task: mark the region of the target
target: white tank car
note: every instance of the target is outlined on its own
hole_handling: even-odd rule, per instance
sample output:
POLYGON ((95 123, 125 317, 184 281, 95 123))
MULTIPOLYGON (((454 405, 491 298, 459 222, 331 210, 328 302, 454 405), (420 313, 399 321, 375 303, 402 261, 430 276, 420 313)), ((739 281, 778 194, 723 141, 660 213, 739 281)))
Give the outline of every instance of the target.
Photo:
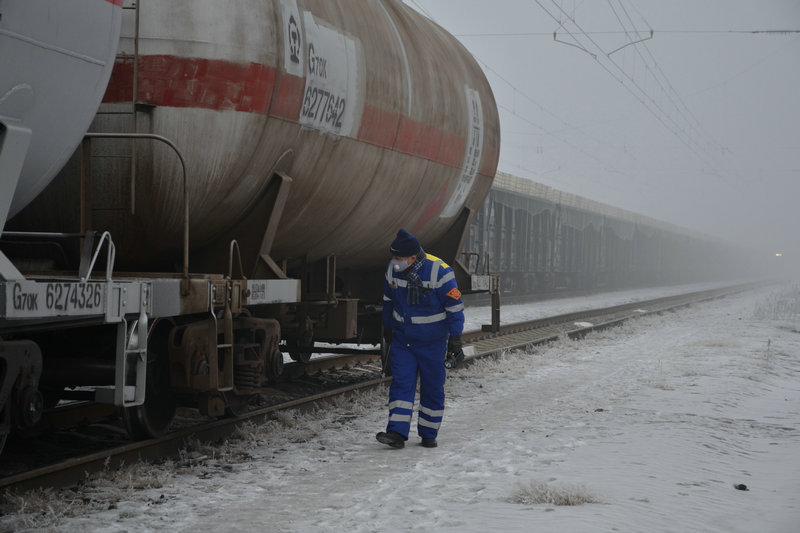
POLYGON ((73 153, 87 130, 102 99, 113 67, 120 34, 122 0, 5 0, 0 5, 0 226, 30 202, 47 186, 73 153))
MULTIPOLYGON (((50 183, 78 146, 99 106, 114 64, 121 26, 122 0, 3 0, 0 4, 0 233, 4 229, 7 219, 25 207, 50 183)), ((0 366, 5 377, 0 384, 0 410, 4 413, 0 429, 0 451, 12 430, 34 427, 41 418, 44 400, 38 384, 43 365, 43 356, 36 342, 28 338, 9 339, 15 312, 30 312, 52 318, 53 313, 43 309, 46 303, 23 287, 28 281, 0 251, 0 366)))

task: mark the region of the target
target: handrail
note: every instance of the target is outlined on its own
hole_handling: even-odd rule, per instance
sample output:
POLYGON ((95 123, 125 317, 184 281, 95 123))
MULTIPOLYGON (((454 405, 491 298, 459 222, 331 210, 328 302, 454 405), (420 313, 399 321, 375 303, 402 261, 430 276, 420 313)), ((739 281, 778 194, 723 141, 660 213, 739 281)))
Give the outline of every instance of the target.
POLYGON ((466 265, 468 273, 475 273, 479 271, 480 267, 480 255, 478 252, 466 251, 461 253, 465 257, 466 261, 466 265), (476 264, 473 270, 471 266, 471 261, 472 257, 476 257, 476 264))
POLYGON ((22 231, 1 231, 0 234, 6 237, 14 237, 18 238, 23 237, 46 238, 82 238, 87 235, 84 233, 76 233, 54 232, 44 232, 22 231))
POLYGON ((106 281, 111 281, 111 274, 113 270, 113 266, 115 261, 115 247, 109 231, 105 231, 101 236, 91 260, 86 274, 80 278, 81 282, 85 282, 89 279, 103 243, 107 238, 108 242, 108 257, 106 263, 106 275, 105 277, 106 281))
MULTIPOLYGON (((102 234, 88 267, 85 265, 84 260, 88 260, 88 250, 85 258, 83 253, 79 270, 79 278, 82 283, 90 278, 94 265, 98 257, 103 242, 107 237, 109 244, 109 249, 106 266, 106 281, 110 281, 115 259, 115 247, 111 234, 107 231, 102 234)), ((84 239, 84 246, 90 249, 93 245, 94 239, 97 233, 92 231, 84 233, 54 232, 7 231, 1 231, 0 236, 5 237, 26 238, 49 239, 80 238, 84 239)))
POLYGON ((245 280, 247 279, 244 275, 242 265, 240 250, 237 240, 232 240, 230 244, 229 255, 229 261, 228 278, 233 280, 233 271, 234 249, 238 258, 239 267, 240 271, 240 276, 245 280))
POLYGON ((189 261, 189 205, 187 177, 185 161, 181 153, 175 144, 167 138, 157 134, 139 133, 99 133, 91 132, 85 134, 85 137, 92 138, 117 138, 140 139, 148 139, 160 141, 172 148, 180 160, 183 176, 184 210, 184 246, 183 253, 184 257, 183 272, 184 279, 188 281, 189 275, 188 267, 189 261))

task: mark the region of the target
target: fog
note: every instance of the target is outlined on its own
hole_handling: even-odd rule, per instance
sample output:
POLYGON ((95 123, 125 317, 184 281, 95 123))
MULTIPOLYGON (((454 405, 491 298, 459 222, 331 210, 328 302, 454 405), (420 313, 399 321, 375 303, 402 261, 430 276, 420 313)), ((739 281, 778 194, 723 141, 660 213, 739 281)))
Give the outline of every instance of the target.
POLYGON ((774 272, 800 273, 800 75, 800 3, 795 0, 676 0, 668 2, 651 0, 405 0, 452 33, 476 56, 492 85, 500 113, 502 137, 499 170, 752 248, 754 260, 774 272))

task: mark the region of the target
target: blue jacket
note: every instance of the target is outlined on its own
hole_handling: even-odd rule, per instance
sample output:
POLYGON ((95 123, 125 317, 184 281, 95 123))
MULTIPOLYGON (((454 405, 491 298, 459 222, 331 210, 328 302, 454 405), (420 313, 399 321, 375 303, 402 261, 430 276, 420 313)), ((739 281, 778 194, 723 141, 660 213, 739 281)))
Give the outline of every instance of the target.
POLYGON ((408 283, 401 274, 393 271, 390 264, 387 268, 383 285, 383 310, 382 319, 384 327, 393 330, 393 334, 401 341, 413 344, 447 339, 451 336, 461 336, 464 322, 464 305, 455 280, 455 275, 451 267, 437 257, 426 253, 426 258, 418 273, 423 287, 418 304, 413 305, 408 302, 408 283))

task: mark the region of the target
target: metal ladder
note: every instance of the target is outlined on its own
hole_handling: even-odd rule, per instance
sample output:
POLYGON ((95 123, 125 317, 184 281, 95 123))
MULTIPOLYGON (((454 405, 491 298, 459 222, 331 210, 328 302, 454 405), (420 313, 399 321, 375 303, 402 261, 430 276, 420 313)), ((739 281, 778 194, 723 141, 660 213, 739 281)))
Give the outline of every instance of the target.
POLYGON ((140 295, 140 308, 138 318, 129 324, 127 319, 123 316, 117 326, 116 339, 115 386, 96 387, 95 392, 95 401, 125 407, 141 406, 145 400, 147 367, 148 321, 147 308, 150 290, 148 283, 139 285, 140 295))
MULTIPOLYGON (((130 89, 130 100, 125 102, 101 103, 90 131, 100 131, 120 133, 138 133, 136 102, 138 97, 139 35, 139 23, 140 17, 139 0, 123 0, 123 20, 119 46, 115 61, 114 70, 118 72, 130 67, 132 71, 132 85, 130 89)), ((101 139, 90 143, 84 143, 81 161, 81 187, 83 204, 88 207, 81 212, 81 233, 90 230, 92 226, 91 207, 91 190, 93 171, 91 162, 103 159, 112 161, 121 182, 129 181, 129 196, 127 206, 123 195, 117 203, 111 199, 104 199, 109 205, 96 206, 108 210, 130 210, 131 215, 135 213, 137 162, 137 143, 136 139, 116 140, 101 139)), ((120 190, 125 191, 125 187, 121 185, 120 190)), ((106 175, 101 179, 109 179, 106 175)))
POLYGON ((116 323, 115 364, 115 384, 108 386, 99 386, 94 388, 94 398, 96 402, 128 407, 140 405, 144 402, 146 387, 148 333, 151 288, 149 283, 143 282, 118 283, 113 280, 112 276, 115 253, 115 247, 109 232, 104 232, 94 248, 94 234, 86 234, 87 245, 82 254, 79 279, 82 284, 90 281, 93 269, 104 243, 107 247, 106 271, 104 279, 105 285, 105 322, 109 324, 116 323), (129 324, 126 315, 128 301, 137 302, 138 318, 129 324), (139 294, 129 294, 130 290, 139 294))

